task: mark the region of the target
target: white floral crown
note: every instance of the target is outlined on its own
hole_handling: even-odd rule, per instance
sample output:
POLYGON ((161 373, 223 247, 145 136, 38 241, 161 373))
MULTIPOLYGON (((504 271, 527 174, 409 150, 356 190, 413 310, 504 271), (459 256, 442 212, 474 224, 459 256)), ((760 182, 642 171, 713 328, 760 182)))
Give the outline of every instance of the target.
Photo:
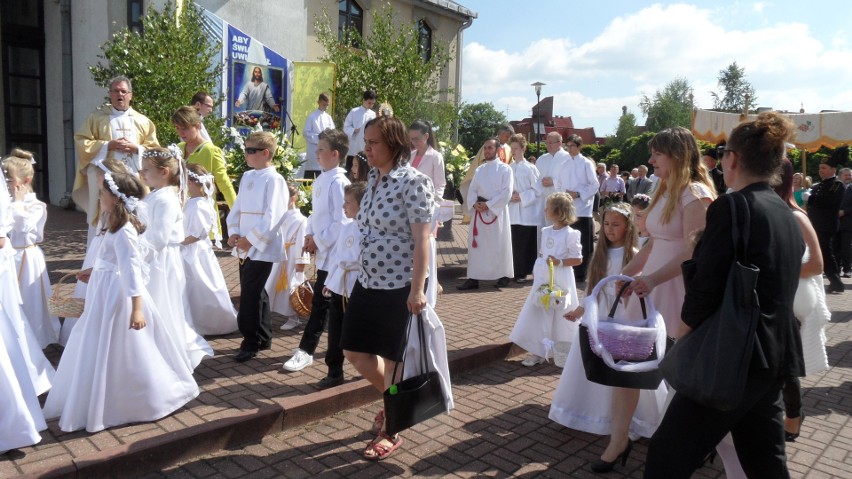
POLYGON ((120 191, 113 178, 112 173, 107 171, 104 175, 104 179, 113 195, 119 198, 124 204, 129 211, 134 212, 137 208, 139 199, 135 197, 127 195, 120 191))
POLYGON ((213 186, 214 178, 212 174, 198 175, 187 168, 187 175, 202 186, 203 191, 208 199, 212 199, 213 195, 213 186))

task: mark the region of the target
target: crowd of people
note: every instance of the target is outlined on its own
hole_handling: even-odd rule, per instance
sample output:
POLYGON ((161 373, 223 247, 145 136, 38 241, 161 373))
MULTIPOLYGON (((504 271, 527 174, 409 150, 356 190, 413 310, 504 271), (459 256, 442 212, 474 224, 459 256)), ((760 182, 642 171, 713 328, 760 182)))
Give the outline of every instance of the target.
MULTIPOLYGON (((409 318, 435 307, 438 295, 435 239, 447 174, 429 122, 418 120, 407 126, 387 111, 373 112, 377 93, 365 90, 362 105, 349 111, 342 131, 334 128, 323 93, 304 131, 308 144, 306 175, 313 177, 312 212, 307 218, 299 212, 297 189, 279 174, 272 162, 277 144, 271 132, 252 132, 244 142, 247 170, 236 192, 227 176, 222 150, 211 142, 201 123, 213 100, 202 92, 171 117, 182 143, 166 148, 158 146, 154 124, 131 107, 132 81, 119 76, 109 83, 110 104, 95 111, 75 137, 80 158, 74 197, 89 222, 86 257, 73 295, 86 303, 80 319, 52 317, 47 306, 50 284, 39 244, 43 239, 46 209, 32 191, 33 155, 17 149, 4 159, 0 211, 0 314, 0 360, 11 412, 2 419, 18 433, 0 439, 0 451, 36 443, 49 418, 58 418, 60 429, 96 431, 126 423, 157 420, 180 408, 200 394, 192 373, 202 360, 215 354, 204 336, 239 332, 243 339, 232 360, 246 363, 273 344, 271 311, 285 316, 284 331, 304 326, 301 341, 282 369, 294 373, 311 366, 323 332, 328 330, 327 374, 317 385, 321 390, 343 384, 345 360, 381 393, 401 379, 393 373, 405 350, 409 318), (213 250, 224 240, 239 261, 240 305, 235 311, 213 250), (289 299, 312 262, 316 271, 310 313, 303 318, 289 299), (66 347, 56 371, 41 351, 54 342, 66 347), (219 222, 217 192, 228 206, 227 239, 219 222), (43 410, 37 396, 46 393, 43 410)), ((795 440, 803 419, 798 377, 825 370, 825 292, 841 292, 852 254, 852 237, 842 226, 847 210, 852 223, 852 195, 835 173, 849 153, 841 148, 820 166, 821 182, 809 190, 784 155, 793 132, 789 121, 773 112, 734 128, 726 144, 701 152, 690 131, 675 127, 658 132, 649 143, 650 163, 623 174, 582 155, 579 135, 546 134, 546 152, 533 162, 525 158, 527 140, 506 125, 484 143, 461 186, 464 209, 469 219, 467 278, 457 289, 477 290, 485 280, 501 289, 513 283, 531 288, 509 338, 530 353, 521 363, 530 368, 557 358, 563 369, 553 397, 549 418, 567 427, 610 437, 608 445, 591 469, 602 474, 625 462, 637 437, 651 438, 645 477, 687 477, 718 451, 729 477, 786 477, 785 440, 795 440), (595 300, 602 311, 617 303, 636 312, 640 298, 650 298, 662 317, 670 345, 702 325, 721 300, 727 273, 736 256, 730 241, 732 216, 717 198, 734 194, 746 198, 753 233, 745 249, 762 274, 755 289, 762 312, 756 335, 761 348, 750 361, 747 389, 737 410, 719 412, 661 384, 652 390, 603 386, 587 380, 577 339, 587 310, 579 301, 578 287, 588 296, 605 277, 620 274, 633 277, 624 298, 608 283, 595 300), (685 282, 680 265, 691 259, 703 281, 685 282)), ((376 435, 362 452, 365 460, 383 460, 404 444, 400 435, 387 433, 384 410, 377 411, 371 430, 376 435)))

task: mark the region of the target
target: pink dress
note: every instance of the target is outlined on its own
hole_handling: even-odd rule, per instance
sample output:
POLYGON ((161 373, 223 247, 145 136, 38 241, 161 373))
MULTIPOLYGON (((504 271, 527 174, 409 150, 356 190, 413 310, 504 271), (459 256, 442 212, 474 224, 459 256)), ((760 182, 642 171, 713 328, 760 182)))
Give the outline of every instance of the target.
MULTIPOLYGON (((680 250, 684 247, 686 240, 683 235, 683 220, 684 208, 689 204, 704 198, 713 199, 712 193, 705 185, 698 183, 692 183, 680 194, 680 206, 674 210, 670 220, 667 224, 662 224, 661 220, 667 197, 665 193, 657 204, 648 214, 646 223, 648 232, 653 239, 653 246, 642 272, 643 275, 651 274, 666 264, 671 258, 672 252, 680 250)), ((656 285, 650 294, 656 308, 661 314, 665 321, 667 334, 673 338, 682 327, 681 314, 685 291, 682 275, 679 275, 669 281, 656 285)))

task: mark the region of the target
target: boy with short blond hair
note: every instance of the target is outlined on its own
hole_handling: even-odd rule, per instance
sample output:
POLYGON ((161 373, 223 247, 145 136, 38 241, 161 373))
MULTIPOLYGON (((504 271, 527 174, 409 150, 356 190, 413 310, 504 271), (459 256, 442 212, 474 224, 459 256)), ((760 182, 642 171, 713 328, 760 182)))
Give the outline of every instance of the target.
POLYGON ((271 348, 271 323, 268 296, 264 288, 273 264, 284 260, 284 239, 280 228, 287 208, 287 185, 285 180, 276 170, 272 163, 277 144, 274 134, 267 132, 252 132, 245 141, 244 151, 247 165, 254 169, 245 172, 240 181, 239 191, 227 219, 229 235, 228 245, 234 248, 232 253, 240 259, 239 269, 241 289, 240 305, 237 320, 240 331, 244 338, 234 359, 238 362, 244 362, 256 356, 258 351, 271 348))
MULTIPOLYGON (((326 130, 320 133, 317 148, 317 156, 322 172, 313 183, 312 192, 312 200, 313 212, 309 218, 304 248, 307 252, 316 254, 317 279, 315 283, 311 314, 306 325, 299 347, 295 352, 292 358, 283 364, 283 369, 289 371, 299 371, 312 364, 314 353, 326 324, 329 305, 328 299, 321 294, 329 271, 332 266, 329 256, 338 238, 341 227, 345 218, 343 209, 344 201, 344 188, 350 183, 341 164, 348 151, 348 138, 345 133, 339 130, 326 130)), ((330 370, 336 370, 339 366, 342 375, 343 353, 338 344, 333 344, 330 340, 325 360, 330 370)), ((327 378, 321 381, 320 387, 334 381, 327 378)))

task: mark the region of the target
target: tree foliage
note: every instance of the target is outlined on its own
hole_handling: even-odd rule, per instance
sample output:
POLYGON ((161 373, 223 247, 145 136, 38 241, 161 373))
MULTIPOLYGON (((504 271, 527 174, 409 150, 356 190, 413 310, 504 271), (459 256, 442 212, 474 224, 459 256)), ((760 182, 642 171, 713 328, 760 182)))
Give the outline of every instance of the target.
POLYGON ((482 103, 464 104, 461 109, 459 121, 459 142, 470 152, 476 153, 487 138, 495 136, 500 125, 507 123, 506 116, 501 112, 495 109, 494 105, 488 101, 482 103))
MULTIPOLYGON (((174 4, 168 1, 161 12, 150 6, 143 18, 143 35, 124 28, 101 47, 103 53, 98 56, 107 62, 88 66, 96 83, 107 89, 110 78, 120 75, 128 76, 133 84, 133 107, 151 119, 157 127, 157 135, 161 144, 175 143, 179 140, 171 121, 172 114, 181 106, 188 104, 194 94, 200 90, 212 92, 221 76, 222 68, 217 52, 221 51, 221 44, 211 44, 203 30, 201 9, 192 2, 187 2, 176 19, 174 4)), ((221 135, 220 130, 223 120, 212 115, 204 122, 212 135, 221 135)))
POLYGON ((726 68, 720 71, 718 78, 718 85, 721 89, 721 92, 710 92, 714 99, 714 109, 726 112, 741 112, 745 109, 750 109, 757 103, 757 99, 754 87, 746 80, 745 69, 738 66, 735 61, 726 68))
POLYGON ((332 22, 326 10, 314 23, 318 40, 327 53, 321 59, 336 65, 337 73, 333 90, 335 97, 334 119, 338 124, 342 124, 349 109, 362 103, 362 93, 368 88, 373 88, 377 93, 379 103, 388 102, 393 109, 394 114, 407 124, 420 118, 432 122, 437 137, 443 140, 451 139, 457 117, 454 103, 439 101, 442 95, 452 95, 452 89, 441 90, 440 79, 450 62, 452 52, 448 43, 439 38, 433 38, 431 59, 423 61, 419 47, 419 36, 416 26, 396 17, 392 7, 387 5, 373 10, 370 32, 362 38, 355 29, 349 29, 343 42, 339 39, 336 24, 332 22))
POLYGON ((691 119, 690 110, 692 106, 689 96, 692 88, 688 80, 684 78, 676 78, 665 86, 662 91, 658 90, 651 98, 644 94, 639 106, 647 118, 646 123, 647 131, 657 132, 670 127, 679 126, 690 128, 691 119))
POLYGON ((655 134, 652 132, 646 132, 642 134, 631 138, 623 145, 620 151, 619 165, 622 170, 629 171, 640 165, 648 165, 648 160, 650 155, 649 150, 648 143, 655 134))
POLYGON ((640 130, 636 123, 636 116, 630 112, 625 112, 619 119, 617 127, 614 135, 607 138, 606 142, 607 146, 618 149, 630 138, 639 134, 640 130))

